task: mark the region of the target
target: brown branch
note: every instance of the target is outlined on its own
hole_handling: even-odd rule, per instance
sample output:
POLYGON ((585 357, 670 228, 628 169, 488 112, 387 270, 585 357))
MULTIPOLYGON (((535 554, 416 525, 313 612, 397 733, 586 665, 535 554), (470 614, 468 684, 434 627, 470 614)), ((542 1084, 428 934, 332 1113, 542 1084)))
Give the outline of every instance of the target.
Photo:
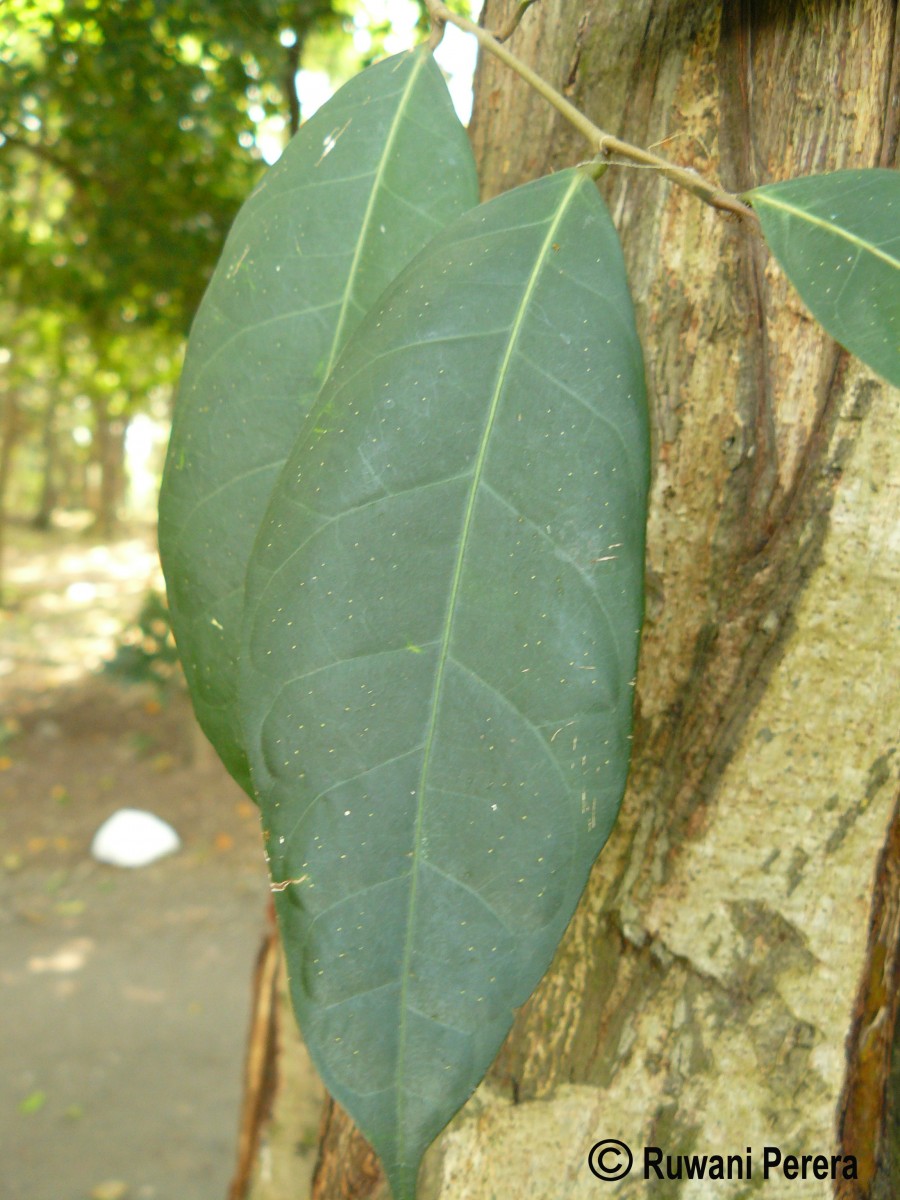
POLYGON ((42 144, 30 142, 15 135, 4 132, 0 134, 0 150, 7 146, 16 149, 22 149, 39 159, 53 166, 65 175, 79 192, 83 194, 87 188, 93 181, 93 177, 85 172, 76 164, 42 144))
POLYGON ((758 219, 752 209, 736 196, 709 182, 692 169, 683 168, 642 148, 628 143, 601 129, 540 76, 512 53, 489 32, 466 18, 459 16, 439 0, 425 0, 429 14, 437 29, 448 22, 475 36, 479 44, 507 65, 563 115, 565 119, 585 137, 596 154, 606 159, 615 154, 629 162, 651 168, 713 207, 735 214, 758 227, 758 219))
POLYGON ((280 946, 271 902, 268 911, 268 927, 259 951, 254 973, 252 1010, 244 1070, 243 1098, 238 1141, 237 1163, 228 1194, 229 1200, 247 1200, 263 1128, 270 1114, 277 1070, 279 1040, 276 999, 280 946))
POLYGON ((302 40, 298 33, 295 43, 286 49, 285 88, 289 111, 289 133, 292 138, 299 131, 301 116, 299 97, 297 92, 296 77, 300 63, 302 40))
POLYGON ((492 36, 500 43, 507 41, 517 29, 526 12, 538 0, 520 0, 519 5, 505 26, 499 31, 494 31, 492 36))

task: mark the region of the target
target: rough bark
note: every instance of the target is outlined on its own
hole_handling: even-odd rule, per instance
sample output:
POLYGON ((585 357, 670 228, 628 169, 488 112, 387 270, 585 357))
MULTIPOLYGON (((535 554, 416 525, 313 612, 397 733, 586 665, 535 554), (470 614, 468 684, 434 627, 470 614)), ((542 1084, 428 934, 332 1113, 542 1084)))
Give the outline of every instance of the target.
MULTIPOLYGON (((654 437, 654 474, 649 525, 647 612, 638 685, 633 770, 621 817, 548 976, 522 1011, 490 1077, 429 1154, 422 1189, 428 1200, 594 1198, 603 1187, 586 1168, 587 1151, 603 1136, 672 1153, 754 1153, 758 1187, 764 1145, 792 1153, 855 1154, 860 1177, 855 1183, 780 1182, 792 1198, 891 1196, 888 1084, 895 1019, 900 880, 898 797, 900 550, 897 537, 900 396, 835 345, 807 314, 757 237, 646 171, 623 165, 602 181, 624 248, 645 352, 654 437)), ((539 0, 512 39, 511 47, 607 130, 646 147, 663 141, 666 154, 735 190, 794 175, 854 166, 896 166, 900 99, 897 5, 890 0, 810 0, 806 4, 654 0, 539 0)), ((584 145, 525 85, 489 59, 478 70, 473 137, 487 195, 585 157, 584 145)), ((365 1153, 337 1134, 333 1116, 318 1173, 316 1200, 385 1195, 381 1181, 349 1192, 348 1171, 365 1153)), ((744 1196, 747 1183, 660 1184, 660 1196, 744 1196)), ((501 27, 515 6, 512 0, 487 0, 484 23, 501 27)), ((638 1168, 615 1189, 619 1198, 646 1194, 638 1168)))

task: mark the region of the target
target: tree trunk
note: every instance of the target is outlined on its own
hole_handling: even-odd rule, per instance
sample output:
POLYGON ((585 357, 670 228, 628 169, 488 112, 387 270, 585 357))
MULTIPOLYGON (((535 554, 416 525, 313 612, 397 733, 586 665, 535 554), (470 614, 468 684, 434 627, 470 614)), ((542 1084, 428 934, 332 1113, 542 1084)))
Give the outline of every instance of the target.
MULTIPOLYGON (((900 396, 834 344, 807 314, 756 235, 645 169, 613 167, 601 181, 623 243, 644 349, 655 442, 647 561, 648 596, 637 697, 633 768, 621 816, 551 970, 525 1007, 486 1082, 428 1155, 421 1192, 429 1200, 596 1198, 604 1187, 587 1169, 587 1151, 605 1136, 630 1144, 636 1165, 615 1196, 644 1196, 641 1147, 653 1144, 668 1153, 752 1154, 753 1186, 762 1185, 762 1151, 856 1155, 858 1178, 770 1184, 773 1196, 871 1198, 892 1195, 890 1134, 896 1119, 889 1089, 900 932, 900 792, 898 788, 900 552, 897 536, 900 396)), ((736 191, 781 178, 848 167, 896 165, 900 100, 900 45, 893 0, 814 0, 802 5, 701 0, 538 0, 509 46, 611 133, 661 152, 736 191)), ((473 137, 487 196, 587 156, 583 142, 507 68, 487 59, 478 72, 473 137)), ((322 1200, 386 1195, 337 1111, 328 1113, 313 1197, 322 1200)), ((659 1196, 745 1196, 747 1181, 660 1185, 659 1196)), ((498 28, 517 6, 514 0, 487 0, 483 23, 498 28)))
POLYGON ((126 426, 124 420, 110 416, 107 402, 103 397, 94 401, 95 428, 94 433, 95 461, 99 469, 99 486, 95 505, 96 531, 99 537, 108 538, 113 535, 118 521, 118 509, 124 490, 124 438, 126 426))
POLYGON ((38 508, 33 519, 33 524, 36 529, 45 531, 50 528, 58 497, 57 474, 58 446, 56 423, 56 416, 59 403, 59 393, 54 387, 48 395, 46 406, 43 414, 42 451, 43 456, 41 490, 38 508))
POLYGON ((21 412, 17 393, 11 386, 2 390, 3 405, 0 417, 0 495, 0 607, 4 603, 5 581, 4 567, 7 518, 7 506, 14 454, 21 430, 21 412))

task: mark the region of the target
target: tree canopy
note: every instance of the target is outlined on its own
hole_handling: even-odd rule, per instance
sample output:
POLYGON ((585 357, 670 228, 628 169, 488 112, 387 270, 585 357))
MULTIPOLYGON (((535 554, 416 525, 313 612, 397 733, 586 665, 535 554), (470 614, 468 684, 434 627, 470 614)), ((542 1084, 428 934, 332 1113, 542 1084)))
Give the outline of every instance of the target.
POLYGON ((0 16, 5 71, 0 84, 0 183, 4 197, 0 258, 11 285, 9 295, 25 307, 63 306, 95 328, 110 331, 137 322, 185 331, 238 203, 252 186, 261 164, 254 126, 285 107, 288 75, 299 45, 314 24, 338 21, 330 0, 264 0, 249 6, 237 0, 178 1, 12 0, 0 16))
MULTIPOLYGON (((6 285, 0 308, 0 387, 6 440, 29 441, 27 504, 39 493, 40 445, 51 443, 53 424, 94 428, 97 419, 122 418, 156 400, 161 412, 177 373, 183 341, 239 205, 252 190, 265 165, 304 118, 296 84, 298 69, 310 66, 340 80, 380 53, 390 34, 387 3, 332 0, 8 0, 0 8, 0 258, 6 285)), ((66 436, 66 453, 85 456, 66 436)), ((419 6, 407 0, 408 16, 414 21, 419 6)))

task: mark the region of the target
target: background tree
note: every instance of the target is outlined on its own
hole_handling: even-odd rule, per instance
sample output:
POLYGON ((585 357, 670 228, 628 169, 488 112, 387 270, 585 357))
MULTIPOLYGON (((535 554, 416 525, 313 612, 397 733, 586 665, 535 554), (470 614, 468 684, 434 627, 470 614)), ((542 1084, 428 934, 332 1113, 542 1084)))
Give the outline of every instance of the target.
POLYGON ((86 452, 70 436, 74 426, 86 435, 97 485, 73 499, 94 508, 98 532, 109 536, 122 490, 124 433, 131 415, 142 409, 164 418, 185 335, 236 210, 263 168, 261 143, 282 141, 300 117, 295 78, 301 52, 316 37, 332 68, 348 71, 356 64, 347 37, 328 42, 350 18, 327 0, 266 0, 249 5, 233 0, 211 0, 201 4, 79 0, 62 5, 43 0, 9 0, 0 11, 0 260, 6 283, 0 329, 0 378, 5 426, 0 512, 30 510, 39 528, 48 527, 61 480, 86 452), (15 454, 21 440, 28 452, 15 454))
MULTIPOLYGON (((588 1149, 603 1136, 684 1152, 740 1152, 770 1144, 789 1152, 854 1154, 858 1181, 806 1181, 804 1195, 889 1196, 896 1189, 889 1080, 896 1013, 900 854, 898 771, 896 481, 900 464, 898 394, 834 344, 807 314, 754 233, 648 172, 625 165, 609 171, 602 184, 622 237, 646 355, 655 443, 647 567, 648 595, 630 786, 619 822, 550 972, 523 1010, 489 1078, 430 1154, 422 1195, 437 1198, 594 1196, 599 1185, 585 1166, 588 1149)), ((543 0, 528 11, 512 46, 604 128, 642 146, 665 142, 670 156, 737 192, 756 184, 844 167, 896 166, 898 135, 896 5, 890 0, 743 5, 543 0)), ((487 59, 478 75, 473 135, 487 196, 585 156, 580 138, 503 66, 487 59)), ((374 1158, 340 1112, 328 1104, 321 1129, 315 1200, 386 1195, 374 1158)), ((501 28, 519 4, 488 0, 483 21, 501 28)), ((289 1091, 294 1071, 286 1066, 274 1102, 289 1091)), ((634 1175, 616 1194, 638 1195, 643 1183, 634 1175)))
POLYGON ((378 4, 361 5, 354 0, 211 0, 189 4, 181 0, 79 0, 61 5, 49 0, 9 0, 0 9, 0 261, 6 283, 0 318, 0 393, 3 409, 4 446, 0 474, 0 513, 27 514, 41 530, 49 527, 56 502, 93 509, 95 528, 105 538, 113 530, 124 483, 123 445, 128 424, 137 411, 165 420, 186 333, 236 210, 302 117, 296 74, 301 67, 315 69, 337 84, 382 52, 395 32, 378 4))
POLYGON ((290 107, 285 93, 297 91, 284 70, 311 26, 335 15, 323 0, 245 4, 222 0, 201 4, 79 3, 56 6, 33 0, 21 0, 3 8, 7 69, 0 101, 2 115, 0 169, 9 183, 20 180, 27 160, 54 170, 33 186, 53 192, 36 209, 23 204, 13 189, 3 248, 5 262, 16 270, 17 295, 46 305, 51 295, 63 300, 85 320, 106 329, 139 322, 157 324, 163 319, 183 334, 196 307, 234 212, 260 168, 257 125, 290 107))

